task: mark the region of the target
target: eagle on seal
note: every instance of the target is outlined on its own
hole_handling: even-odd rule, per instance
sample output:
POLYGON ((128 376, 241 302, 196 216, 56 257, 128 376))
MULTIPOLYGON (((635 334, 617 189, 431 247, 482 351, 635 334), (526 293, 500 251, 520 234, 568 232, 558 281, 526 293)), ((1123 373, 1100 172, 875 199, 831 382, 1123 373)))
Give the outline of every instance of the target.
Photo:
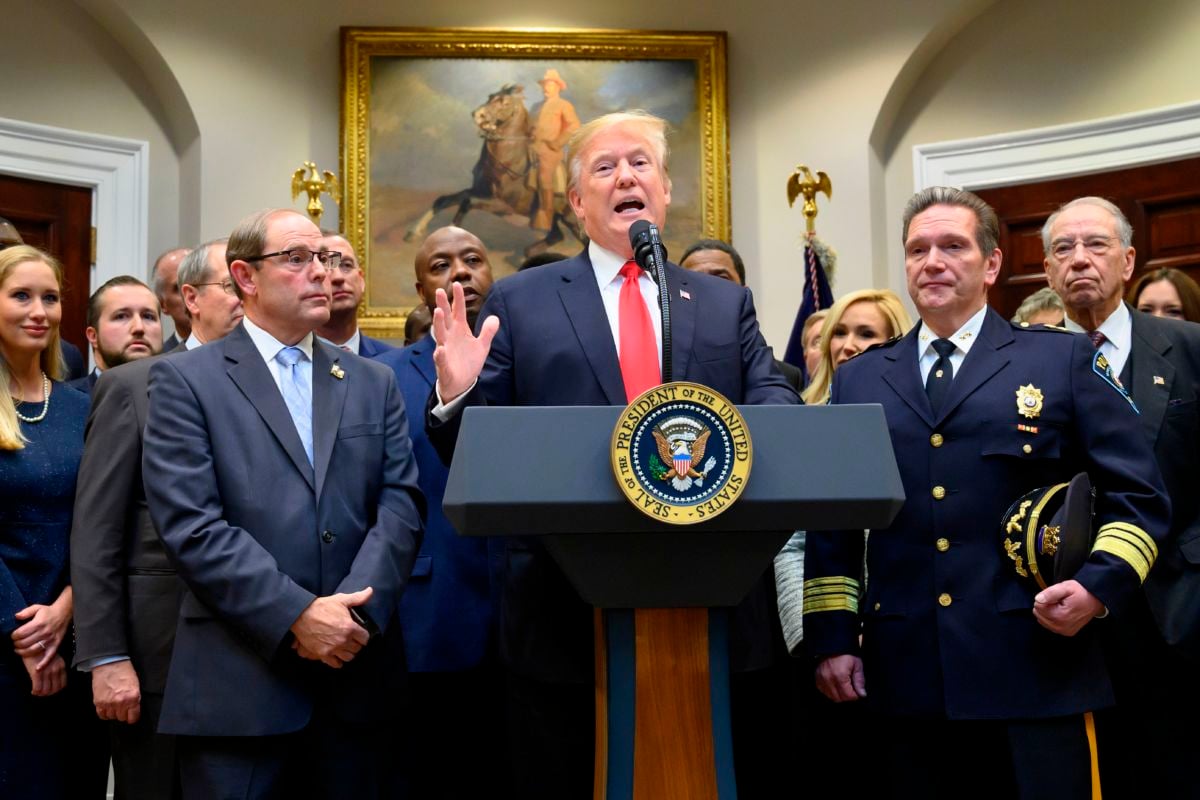
POLYGON ((659 457, 665 464, 673 466, 663 475, 662 480, 667 481, 677 478, 684 479, 703 479, 705 475, 695 470, 692 465, 702 463, 707 441, 711 433, 711 429, 705 429, 691 444, 685 439, 678 439, 672 444, 663 433, 656 429, 652 431, 656 440, 659 457))

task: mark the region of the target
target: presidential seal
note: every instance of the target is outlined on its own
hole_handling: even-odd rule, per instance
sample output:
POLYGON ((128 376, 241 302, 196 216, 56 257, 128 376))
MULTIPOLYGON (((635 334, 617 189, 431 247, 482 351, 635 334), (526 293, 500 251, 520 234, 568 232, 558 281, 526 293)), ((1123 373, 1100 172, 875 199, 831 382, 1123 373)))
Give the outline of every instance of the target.
POLYGON ((648 516, 670 524, 685 525, 709 520, 732 505, 744 491, 751 467, 752 449, 748 428, 736 407, 720 394, 704 386, 686 382, 674 382, 655 387, 633 400, 620 416, 611 440, 611 462, 619 487, 633 505, 648 516))

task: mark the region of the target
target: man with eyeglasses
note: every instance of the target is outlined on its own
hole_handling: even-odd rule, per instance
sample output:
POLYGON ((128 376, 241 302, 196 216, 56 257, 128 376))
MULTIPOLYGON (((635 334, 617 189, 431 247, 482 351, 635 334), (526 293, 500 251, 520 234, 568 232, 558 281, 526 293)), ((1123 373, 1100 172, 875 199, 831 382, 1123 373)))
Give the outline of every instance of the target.
POLYGON ((391 795, 405 672, 399 627, 393 619, 422 535, 423 508, 401 394, 388 367, 323 343, 312 332, 329 320, 329 271, 338 265, 339 253, 323 249, 321 232, 307 217, 285 208, 255 213, 238 224, 227 241, 226 262, 245 313, 242 322, 220 342, 159 360, 150 371, 151 399, 144 449, 147 499, 161 539, 185 584, 158 731, 176 735, 184 798, 261 797, 375 798, 391 795))
POLYGON ((317 336, 328 343, 370 359, 395 347, 361 333, 357 323, 357 311, 365 291, 365 274, 361 263, 353 247, 346 238, 334 231, 322 229, 322 249, 341 253, 337 269, 330 270, 331 303, 330 320, 315 331, 317 336))
POLYGON ((237 295, 225 261, 227 240, 222 238, 202 244, 185 257, 179 268, 178 276, 179 290, 191 324, 191 331, 183 344, 183 349, 189 350, 222 338, 235 328, 243 317, 242 301, 237 295))
POLYGON ((1194 755, 1200 748, 1200 729, 1194 724, 1200 711, 1200 693, 1194 683, 1196 660, 1200 658, 1200 528, 1200 492, 1195 491, 1200 462, 1200 325, 1138 312, 1121 300, 1136 267, 1131 225, 1118 207, 1099 197, 1081 197, 1066 204, 1049 217, 1042 230, 1046 272, 1052 287, 1067 307, 1066 327, 1089 334, 1139 408, 1138 428, 1152 447, 1171 500, 1172 517, 1169 537, 1140 594, 1105 626, 1103 640, 1117 706, 1096 715, 1101 745, 1100 761, 1106 796, 1182 797, 1195 795, 1194 755))
MULTIPOLYGON (((180 792, 174 737, 156 733, 183 587, 165 553, 147 507, 142 470, 143 433, 148 415, 149 375, 154 359, 144 358, 105 371, 95 386, 77 485, 75 525, 71 534, 72 582, 77 599, 75 667, 91 674, 93 699, 99 718, 110 721, 114 773, 118 797, 152 799, 178 797, 180 792)), ((186 254, 178 268, 179 289, 192 325, 186 339, 166 354, 181 353, 224 337, 242 318, 241 302, 234 293, 225 263, 225 239, 207 242, 186 254)))

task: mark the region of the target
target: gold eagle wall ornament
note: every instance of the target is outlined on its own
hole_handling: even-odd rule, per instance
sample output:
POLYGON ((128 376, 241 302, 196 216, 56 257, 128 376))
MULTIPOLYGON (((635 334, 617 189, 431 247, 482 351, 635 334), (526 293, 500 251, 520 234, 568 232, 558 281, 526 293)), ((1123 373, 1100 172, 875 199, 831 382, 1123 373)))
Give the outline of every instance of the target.
POLYGON ((787 180, 787 190, 789 207, 793 206, 798 197, 803 196, 804 200, 802 211, 806 219, 807 234, 811 235, 815 233, 815 219, 818 213, 816 198, 818 192, 824 193, 829 200, 832 196, 832 189, 831 182, 827 174, 822 171, 817 171, 816 178, 806 165, 800 164, 787 180))
POLYGON ((319 227, 324 208, 319 198, 322 193, 328 194, 334 202, 340 206, 341 194, 336 175, 332 171, 325 170, 322 176, 315 162, 306 160, 302 166, 293 173, 291 184, 292 198, 293 202, 302 194, 309 196, 306 210, 310 218, 319 227))

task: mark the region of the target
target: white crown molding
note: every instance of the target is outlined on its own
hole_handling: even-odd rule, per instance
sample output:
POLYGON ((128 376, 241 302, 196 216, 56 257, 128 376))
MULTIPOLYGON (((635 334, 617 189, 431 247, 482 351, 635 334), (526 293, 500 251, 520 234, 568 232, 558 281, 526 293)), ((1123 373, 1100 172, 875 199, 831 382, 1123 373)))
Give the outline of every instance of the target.
POLYGON ((126 139, 0 118, 0 172, 45 181, 93 188, 92 224, 97 230, 96 258, 91 277, 91 286, 95 287, 112 277, 123 274, 148 275, 149 142, 126 139))
POLYGON ((938 185, 980 189, 1097 172, 1188 157, 1200 153, 1200 102, 1090 121, 969 139, 921 145, 913 147, 914 184, 916 190, 938 185))

